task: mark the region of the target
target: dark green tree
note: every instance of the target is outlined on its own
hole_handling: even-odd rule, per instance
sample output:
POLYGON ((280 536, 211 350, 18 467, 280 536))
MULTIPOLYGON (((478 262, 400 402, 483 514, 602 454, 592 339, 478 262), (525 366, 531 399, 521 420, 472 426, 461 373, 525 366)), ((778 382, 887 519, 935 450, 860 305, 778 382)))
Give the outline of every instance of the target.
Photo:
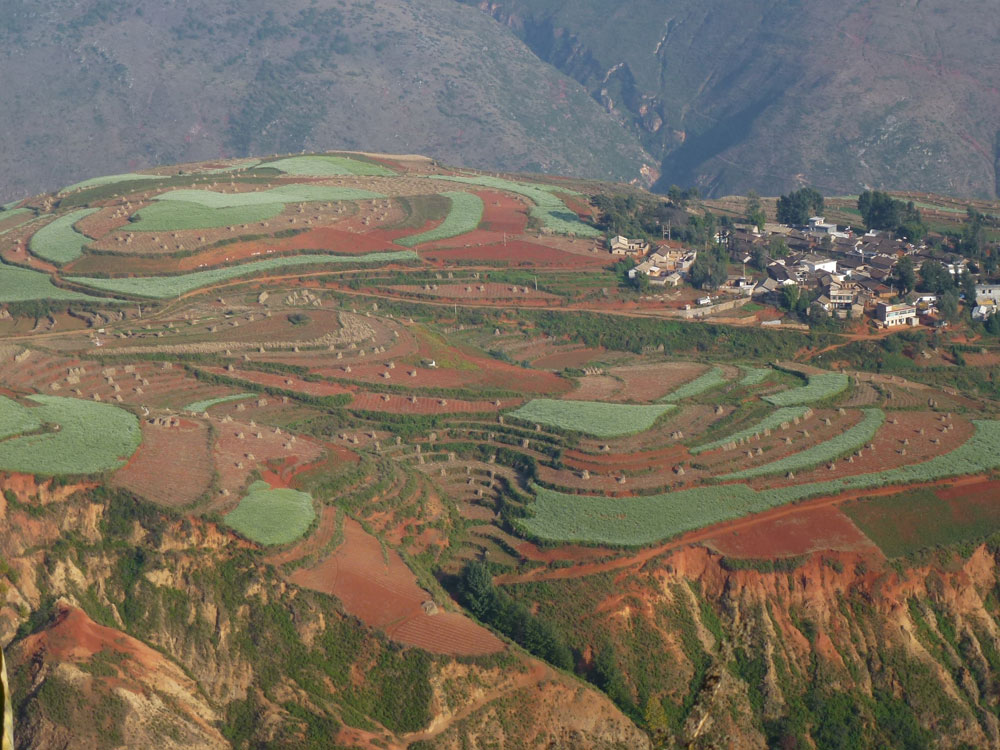
POLYGON ((949 271, 939 262, 932 260, 928 260, 923 263, 920 269, 919 274, 920 281, 917 286, 918 291, 928 292, 939 295, 948 290, 954 288, 954 281, 949 271))
POLYGON ((916 275, 912 258, 908 256, 904 256, 896 265, 893 271, 892 277, 893 285, 897 287, 903 295, 913 290, 916 282, 916 275))
POLYGON ((824 201, 823 196, 817 191, 811 188, 802 188, 787 195, 780 196, 777 203, 777 218, 780 223, 792 225, 805 225, 811 216, 818 215, 823 211, 824 201))
POLYGON ((746 210, 745 218, 746 222, 762 230, 766 221, 766 216, 759 197, 755 191, 749 191, 747 195, 746 210))

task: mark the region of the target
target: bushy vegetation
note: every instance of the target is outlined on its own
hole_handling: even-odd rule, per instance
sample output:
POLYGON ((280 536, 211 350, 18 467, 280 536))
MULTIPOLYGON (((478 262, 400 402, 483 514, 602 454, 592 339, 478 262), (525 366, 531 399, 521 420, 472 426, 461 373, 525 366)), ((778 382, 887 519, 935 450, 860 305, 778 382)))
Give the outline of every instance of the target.
POLYGON ((909 555, 929 547, 954 545, 983 539, 1000 529, 1000 510, 995 503, 980 503, 969 497, 970 502, 961 502, 960 513, 948 502, 943 500, 930 488, 920 488, 893 495, 865 498, 846 504, 840 507, 877 546, 890 558, 909 555))
POLYGON ((479 620, 492 626, 535 655, 563 669, 573 669, 573 656, 558 630, 549 623, 531 614, 526 606, 514 600, 504 591, 495 587, 489 569, 482 562, 470 561, 463 567, 458 583, 458 598, 479 620))
POLYGON ((805 450, 764 465, 724 475, 718 478, 724 480, 744 479, 812 468, 822 463, 835 460, 840 457, 857 450, 871 441, 884 422, 885 414, 879 409, 865 409, 862 421, 832 438, 805 450))
MULTIPOLYGON (((0 442, 0 469, 42 475, 77 475, 92 474, 119 467, 135 452, 141 442, 141 434, 137 418, 129 412, 112 405, 76 399, 34 394, 28 398, 40 405, 29 409, 30 416, 21 415, 22 424, 36 423, 42 426, 58 426, 35 433, 9 438, 0 442)), ((16 414, 16 409, 4 398, 3 409, 6 414, 16 414)))
POLYGON ((385 197, 382 194, 368 190, 318 185, 295 184, 282 185, 266 190, 255 192, 226 193, 200 189, 177 189, 155 196, 156 201, 177 201, 185 203, 196 204, 205 208, 218 209, 293 203, 350 201, 385 197))
POLYGON ((649 405, 635 405, 573 400, 535 399, 509 413, 511 417, 601 437, 612 437, 646 431, 665 413, 675 407, 671 404, 649 405))
POLYGON ((168 231, 217 228, 235 225, 261 222, 275 217, 284 210, 284 203, 275 203, 246 205, 224 208, 209 208, 197 203, 177 200, 156 201, 134 214, 127 229, 133 231, 168 231))
POLYGON ((727 382, 722 368, 716 367, 676 389, 659 400, 663 402, 668 402, 680 400, 695 396, 722 385, 727 382))
POLYGON ((242 535, 263 545, 286 544, 302 536, 309 528, 316 516, 311 497, 306 493, 290 489, 272 489, 266 482, 258 481, 252 484, 236 509, 225 516, 226 523, 242 535))
POLYGON ((481 175, 473 177, 463 176, 431 175, 431 178, 459 182, 502 190, 525 196, 535 203, 535 207, 531 209, 530 215, 541 222, 543 227, 555 233, 592 237, 601 236, 600 230, 582 222, 551 190, 558 190, 567 193, 574 192, 536 183, 519 183, 508 180, 481 175))
POLYGON ((200 288, 231 279, 289 267, 315 265, 368 264, 417 260, 417 255, 411 251, 390 251, 353 255, 306 254, 272 258, 233 266, 172 276, 133 277, 112 279, 80 277, 68 277, 67 280, 77 284, 114 293, 161 299, 169 299, 200 288))
POLYGON ((451 191, 441 194, 450 200, 451 207, 444 221, 438 226, 425 232, 395 240, 396 244, 408 247, 412 247, 418 244, 460 236, 476 229, 482 220, 484 208, 482 200, 472 193, 451 191))
POLYGON ((844 477, 822 482, 766 489, 758 492, 743 484, 714 485, 649 496, 618 498, 572 495, 536 487, 536 501, 530 506, 534 514, 517 522, 526 533, 542 539, 627 546, 650 544, 687 531, 809 497, 897 484, 904 485, 981 472, 1000 466, 1000 421, 975 421, 976 431, 972 438, 957 449, 924 462, 879 472, 844 477))
POLYGON ((773 405, 783 407, 811 403, 831 398, 845 390, 849 384, 848 375, 840 373, 807 374, 808 385, 763 397, 767 401, 773 405))
POLYGON ((201 400, 190 403, 182 408, 186 411, 200 413, 205 411, 209 408, 216 405, 229 402, 241 400, 252 397, 252 393, 239 393, 230 395, 201 400))
POLYGON ((693 455, 718 448, 731 442, 763 434, 765 430, 773 430, 779 428, 782 423, 795 421, 794 419, 803 417, 809 407, 799 406, 801 407, 786 407, 780 408, 750 427, 737 431, 715 441, 691 448, 690 451, 693 455))
POLYGON ((364 159, 330 155, 308 155, 289 157, 263 163, 258 166, 265 168, 271 168, 288 174, 300 176, 315 176, 319 177, 345 175, 374 176, 392 176, 396 173, 384 166, 375 162, 364 159))
POLYGON ((41 258, 60 265, 73 261, 82 255, 84 249, 91 240, 74 228, 76 222, 96 212, 99 209, 81 209, 63 215, 35 232, 29 242, 30 252, 41 258))
POLYGON ((537 311, 523 309, 518 312, 521 318, 532 321, 541 332, 554 337, 565 337, 582 342, 589 347, 602 347, 613 350, 640 353, 644 350, 662 346, 666 354, 697 352, 704 355, 719 354, 731 359, 750 360, 791 358, 803 346, 824 346, 830 339, 824 335, 802 334, 790 331, 769 331, 759 328, 751 329, 715 324, 633 318, 625 326, 617 316, 581 312, 537 311))

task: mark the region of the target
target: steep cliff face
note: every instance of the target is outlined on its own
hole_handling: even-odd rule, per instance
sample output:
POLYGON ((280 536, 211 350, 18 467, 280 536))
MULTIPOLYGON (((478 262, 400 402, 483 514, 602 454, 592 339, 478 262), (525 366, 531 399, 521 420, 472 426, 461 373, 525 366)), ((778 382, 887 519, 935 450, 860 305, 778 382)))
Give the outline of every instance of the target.
POLYGON ((7 646, 15 707, 17 747, 246 747, 264 743, 293 748, 441 746, 488 747, 505 731, 514 746, 536 746, 530 737, 543 738, 551 747, 649 747, 649 739, 601 693, 522 655, 510 653, 462 661, 397 646, 342 612, 334 599, 290 586, 245 543, 207 523, 168 516, 121 493, 82 485, 57 487, 25 477, 0 477, 0 570, 0 642, 7 646))
POLYGON ((889 747, 948 747, 995 747, 1000 741, 997 718, 1000 641, 998 591, 1000 572, 996 550, 983 545, 966 559, 944 552, 928 564, 909 568, 890 566, 883 560, 843 553, 816 554, 793 567, 761 560, 744 570, 702 548, 689 548, 622 572, 509 586, 510 592, 568 630, 583 649, 588 667, 615 700, 649 729, 658 743, 691 747, 889 747), (836 745, 835 736, 849 739, 856 744, 836 745))
POLYGON ((1000 99, 996 71, 985 66, 982 53, 995 43, 995 15, 987 3, 975 2, 961 8, 942 2, 874 6, 858 2, 833 5, 817 0, 791 3, 671 0, 663 3, 640 0, 611 4, 599 0, 571 3, 554 0, 458 0, 476 6, 516 31, 538 56, 577 80, 663 163, 660 186, 696 184, 714 194, 744 192, 751 187, 770 195, 807 183, 827 192, 850 192, 864 186, 907 188, 975 195, 996 195, 995 135, 1000 99))

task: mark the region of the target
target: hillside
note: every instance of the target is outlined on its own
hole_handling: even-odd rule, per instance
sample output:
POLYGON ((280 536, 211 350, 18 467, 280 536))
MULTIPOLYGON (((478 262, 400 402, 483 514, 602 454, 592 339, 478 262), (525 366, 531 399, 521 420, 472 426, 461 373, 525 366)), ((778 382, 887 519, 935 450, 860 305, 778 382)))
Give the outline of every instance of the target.
POLYGON ((651 153, 662 159, 662 190, 671 184, 696 185, 714 196, 751 189, 773 195, 807 183, 829 194, 860 192, 865 187, 923 190, 956 195, 995 196, 998 192, 1000 69, 995 65, 998 21, 993 5, 985 0, 957 5, 939 0, 898 4, 853 2, 833 4, 817 0, 793 3, 672 0, 666 3, 637 0, 615 4, 612 10, 601 0, 568 3, 561 0, 463 0, 484 10, 517 32, 538 56, 575 78, 651 153))
POLYGON ((867 186, 983 197, 996 197, 1000 71, 994 63, 998 19, 988 0, 969 3, 837 4, 808 0, 793 4, 632 0, 622 3, 503 0, 283 3, 279 9, 262 2, 122 3, 105 0, 24 2, 9 0, 1 5, 0 65, 5 81, 0 123, 7 138, 0 159, 0 202, 93 175, 203 159, 307 150, 342 149, 421 153, 449 162, 490 169, 539 171, 668 187, 695 185, 712 197, 748 190, 774 195, 807 183, 829 194, 856 194, 867 186))
MULTIPOLYGON (((664 210, 676 234, 657 251, 687 257, 676 238, 710 256, 702 208, 666 205, 634 187, 575 179, 487 174, 411 155, 334 152, 195 162, 96 178, 23 200, 0 212, 0 633, 13 691, 17 748, 86 746, 431 750, 518 748, 961 748, 997 745, 1000 656, 1000 332, 956 314, 952 324, 879 328, 869 315, 806 325, 765 297, 695 301, 706 292, 687 285, 638 288, 610 252, 595 207, 616 197, 664 210)), ((923 196, 948 215, 946 198, 923 196)), ((739 214, 742 198, 718 205, 739 214)), ((744 263, 722 260, 726 276, 744 263)))
POLYGON ((514 35, 473 10, 447 0, 328 3, 190 2, 180 4, 53 0, 33 4, 11 0, 0 5, 0 63, 5 85, 0 120, 6 143, 0 158, 0 203, 99 174, 202 159, 337 148, 427 154, 445 161, 493 169, 539 171, 612 179, 640 179, 644 165, 656 163, 579 85, 536 58, 514 35))

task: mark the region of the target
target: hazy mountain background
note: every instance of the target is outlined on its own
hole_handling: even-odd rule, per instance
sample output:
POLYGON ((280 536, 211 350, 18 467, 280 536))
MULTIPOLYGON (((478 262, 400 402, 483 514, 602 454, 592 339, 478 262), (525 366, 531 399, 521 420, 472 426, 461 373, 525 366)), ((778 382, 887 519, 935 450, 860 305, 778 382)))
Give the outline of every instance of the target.
POLYGON ((919 189, 964 195, 996 196, 1000 135, 1000 18, 994 0, 873 2, 742 0, 497 0, 457 0, 261 1, 0 0, 0 130, 0 197, 8 199, 99 174, 213 157, 338 148, 424 153, 449 162, 508 170, 550 171, 583 176, 698 186, 711 195, 755 189, 770 194, 808 183, 828 193, 848 193, 867 186, 919 189))

